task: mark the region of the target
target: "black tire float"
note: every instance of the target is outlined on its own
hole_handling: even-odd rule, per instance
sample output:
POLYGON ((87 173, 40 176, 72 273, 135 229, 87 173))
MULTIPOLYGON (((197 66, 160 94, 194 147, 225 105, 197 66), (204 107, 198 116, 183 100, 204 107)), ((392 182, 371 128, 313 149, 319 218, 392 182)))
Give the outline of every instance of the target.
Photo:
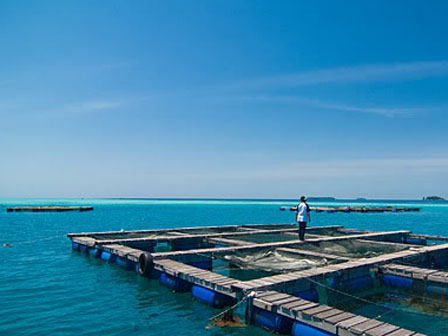
POLYGON ((139 266, 138 270, 140 275, 149 277, 154 269, 154 265, 153 258, 150 253, 146 252, 143 253, 139 255, 139 266))

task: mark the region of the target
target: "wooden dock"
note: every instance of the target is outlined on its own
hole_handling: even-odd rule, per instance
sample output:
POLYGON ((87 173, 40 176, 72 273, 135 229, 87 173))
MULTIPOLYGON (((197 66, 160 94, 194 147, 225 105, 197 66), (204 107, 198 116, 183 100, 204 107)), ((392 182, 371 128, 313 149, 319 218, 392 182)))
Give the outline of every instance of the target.
MULTIPOLYGON (((341 212, 348 213, 352 212, 363 213, 374 213, 395 212, 417 212, 421 210, 421 208, 415 207, 395 207, 389 206, 385 207, 363 206, 314 206, 310 207, 311 211, 332 213, 337 212, 341 212)), ((293 211, 297 211, 297 207, 280 207, 280 210, 284 211, 287 210, 293 211)))
POLYGON ((325 305, 321 305, 317 303, 295 297, 287 294, 274 291, 267 291, 256 295, 252 302, 253 306, 279 315, 302 324, 312 326, 318 330, 322 330, 332 335, 355 336, 363 335, 368 336, 407 336, 411 335, 415 336, 422 335, 399 327, 394 325, 350 313, 325 305))
POLYGON ((73 249, 135 271, 151 279, 158 278, 160 282, 175 291, 190 291, 197 300, 217 307, 238 302, 246 305, 250 322, 278 333, 284 332, 295 335, 306 334, 306 330, 327 335, 354 336, 423 336, 417 332, 332 307, 330 302, 323 302, 331 290, 345 291, 350 295, 357 295, 358 283, 373 286, 373 278, 387 285, 442 295, 448 300, 448 273, 442 270, 448 266, 448 248, 447 237, 417 235, 405 230, 377 232, 344 228, 338 225, 307 228, 308 240, 302 241, 297 239, 298 229, 294 224, 249 224, 245 225, 194 227, 151 230, 69 233, 73 249), (273 274, 244 280, 232 277, 232 273, 221 274, 214 270, 214 259, 228 260, 227 256, 237 255, 243 257, 267 251, 278 252, 299 260, 308 259, 329 261, 295 271, 279 271, 273 274), (349 242, 355 242, 387 251, 373 257, 349 257, 341 255, 337 247, 334 251, 315 248, 321 246, 337 246, 349 242), (438 245, 427 245, 427 241, 440 241, 438 245), (303 293, 312 294, 313 299, 305 297, 303 293))
POLYGON ((7 212, 58 212, 77 211, 81 212, 90 211, 94 210, 93 206, 25 206, 21 207, 13 207, 7 208, 7 212))

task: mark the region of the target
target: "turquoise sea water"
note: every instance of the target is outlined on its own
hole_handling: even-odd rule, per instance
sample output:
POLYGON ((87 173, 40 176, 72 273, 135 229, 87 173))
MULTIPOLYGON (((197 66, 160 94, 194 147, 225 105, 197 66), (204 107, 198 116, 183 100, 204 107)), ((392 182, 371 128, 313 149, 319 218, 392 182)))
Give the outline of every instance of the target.
MULTIPOLYGON (((0 244, 9 243, 15 245, 10 248, 0 248, 0 335, 207 335, 272 335, 256 327, 206 329, 207 319, 220 311, 191 300, 190 294, 174 294, 154 281, 139 277, 134 273, 72 251, 70 243, 65 234, 69 232, 118 230, 196 226, 256 223, 289 223, 293 221, 293 213, 280 211, 279 206, 295 204, 287 201, 226 201, 120 200, 32 200, 0 199, 0 244), (93 204, 96 210, 90 212, 42 213, 6 213, 6 207, 31 204, 93 204)), ((340 224, 347 227, 377 230, 407 229, 419 233, 448 235, 448 203, 401 202, 376 202, 370 205, 392 205, 421 206, 423 211, 416 213, 380 213, 364 214, 348 213, 313 213, 313 225, 327 225, 340 224)))

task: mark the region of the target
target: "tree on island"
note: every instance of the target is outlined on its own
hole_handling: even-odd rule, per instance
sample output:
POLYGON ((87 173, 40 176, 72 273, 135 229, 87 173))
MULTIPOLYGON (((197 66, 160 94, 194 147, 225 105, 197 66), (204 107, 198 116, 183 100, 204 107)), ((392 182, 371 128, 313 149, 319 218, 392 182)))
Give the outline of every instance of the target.
POLYGON ((432 201, 444 201, 445 199, 439 196, 426 196, 428 197, 423 197, 423 200, 432 201))

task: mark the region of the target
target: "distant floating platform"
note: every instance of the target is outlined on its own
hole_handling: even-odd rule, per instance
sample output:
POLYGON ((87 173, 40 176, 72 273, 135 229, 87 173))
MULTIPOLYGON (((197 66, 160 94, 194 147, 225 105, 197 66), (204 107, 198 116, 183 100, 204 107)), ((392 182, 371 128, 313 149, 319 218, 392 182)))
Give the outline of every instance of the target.
MULTIPOLYGON (((328 213, 337 212, 353 212, 370 213, 393 212, 417 212, 421 210, 421 208, 413 207, 365 207, 355 206, 357 207, 349 206, 341 206, 337 207, 310 207, 311 211, 322 212, 330 212, 328 213)), ((295 207, 280 207, 280 210, 284 211, 285 210, 295 211, 298 209, 295 207)))
POLYGON ((26 206, 24 207, 17 207, 7 208, 7 212, 56 212, 77 211, 83 212, 86 211, 91 211, 94 209, 93 206, 26 206))

